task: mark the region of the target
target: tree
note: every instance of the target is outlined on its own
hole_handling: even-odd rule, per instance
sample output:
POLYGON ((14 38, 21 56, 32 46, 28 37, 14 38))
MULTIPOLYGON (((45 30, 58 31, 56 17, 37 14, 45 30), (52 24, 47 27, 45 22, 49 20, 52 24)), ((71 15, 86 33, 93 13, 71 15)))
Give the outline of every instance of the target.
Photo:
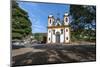
POLYGON ((12 3, 12 39, 21 39, 33 33, 30 31, 32 31, 31 26, 32 25, 30 20, 29 20, 27 12, 26 12, 18 6, 18 2, 17 4, 16 1, 13 0, 12 3))
POLYGON ((34 38, 38 41, 42 41, 43 39, 43 35, 44 37, 43 33, 34 33, 34 38))
POLYGON ((70 24, 71 24, 72 33, 72 37, 76 37, 76 39, 86 39, 83 37, 87 36, 88 40, 87 38, 88 41, 92 40, 92 37, 94 41, 95 40, 96 34, 95 27, 96 29, 96 7, 95 6, 81 5, 70 5, 70 14, 72 21, 70 24))

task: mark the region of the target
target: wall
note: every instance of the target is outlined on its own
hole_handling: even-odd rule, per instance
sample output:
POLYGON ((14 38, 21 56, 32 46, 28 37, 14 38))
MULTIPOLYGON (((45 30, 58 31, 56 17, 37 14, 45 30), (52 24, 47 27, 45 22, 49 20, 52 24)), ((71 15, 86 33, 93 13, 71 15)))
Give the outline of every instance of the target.
POLYGON ((48 29, 48 43, 52 43, 50 42, 55 43, 56 43, 56 32, 60 32, 60 43, 64 43, 64 36, 65 36, 65 41, 65 43, 69 43, 70 39, 70 35, 69 31, 70 33, 69 27, 66 27, 65 29, 64 28, 59 28, 52 29, 48 29), (61 34, 61 29, 63 29, 64 29, 64 30, 63 31, 63 34, 61 34), (52 30, 55 30, 55 34, 54 35, 52 30), (66 37, 68 37, 68 40, 66 40, 66 37), (68 30, 66 33, 66 29, 68 30), (65 35, 64 34, 64 32, 65 30, 65 35), (52 37, 52 42, 51 40, 52 37), (50 41, 49 39, 50 37, 50 41), (49 31, 50 31, 50 32, 49 33, 49 31), (52 35, 51 36, 51 34, 52 34, 52 35))

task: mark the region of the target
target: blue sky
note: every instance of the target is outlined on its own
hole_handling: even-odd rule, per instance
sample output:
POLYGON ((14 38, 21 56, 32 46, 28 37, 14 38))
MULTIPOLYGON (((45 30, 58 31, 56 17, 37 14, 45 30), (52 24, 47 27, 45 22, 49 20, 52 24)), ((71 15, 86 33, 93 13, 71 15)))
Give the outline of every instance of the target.
POLYGON ((56 4, 42 3, 28 2, 18 2, 19 6, 20 7, 28 13, 29 18, 32 23, 32 33, 42 33, 40 32, 44 33, 47 32, 47 27, 48 19, 48 15, 52 14, 52 16, 53 14, 56 19, 58 16, 59 16, 60 19, 63 20, 63 16, 65 12, 67 12, 69 13, 70 8, 69 10, 70 6, 71 5, 63 4, 56 4), (58 14, 59 12, 59 15, 58 14))

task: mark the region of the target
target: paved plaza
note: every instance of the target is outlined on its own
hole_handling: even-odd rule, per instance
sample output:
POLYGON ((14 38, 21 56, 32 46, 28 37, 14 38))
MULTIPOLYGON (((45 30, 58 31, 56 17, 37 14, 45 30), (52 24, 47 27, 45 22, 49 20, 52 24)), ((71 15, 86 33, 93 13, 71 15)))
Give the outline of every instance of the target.
POLYGON ((89 45, 61 45, 63 44, 59 45, 55 45, 51 44, 53 45, 45 44, 34 44, 30 47, 23 47, 19 48, 21 47, 12 50, 12 62, 13 66, 18 66, 23 65, 21 66, 26 65, 37 65, 44 64, 59 63, 65 63, 80 62, 95 61, 96 61, 96 46, 95 44, 89 45))

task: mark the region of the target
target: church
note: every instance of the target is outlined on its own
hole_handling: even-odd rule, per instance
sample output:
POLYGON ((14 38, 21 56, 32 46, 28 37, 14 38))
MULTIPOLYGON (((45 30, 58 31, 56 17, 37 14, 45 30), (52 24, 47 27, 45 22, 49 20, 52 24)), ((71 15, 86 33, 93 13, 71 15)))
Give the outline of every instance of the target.
POLYGON ((55 19, 53 15, 49 15, 48 18, 48 28, 47 26, 48 30, 47 39, 47 43, 53 44, 54 43, 64 43, 62 44, 70 43, 70 33, 69 20, 69 14, 67 13, 65 13, 63 17, 62 21, 58 18, 55 19))

